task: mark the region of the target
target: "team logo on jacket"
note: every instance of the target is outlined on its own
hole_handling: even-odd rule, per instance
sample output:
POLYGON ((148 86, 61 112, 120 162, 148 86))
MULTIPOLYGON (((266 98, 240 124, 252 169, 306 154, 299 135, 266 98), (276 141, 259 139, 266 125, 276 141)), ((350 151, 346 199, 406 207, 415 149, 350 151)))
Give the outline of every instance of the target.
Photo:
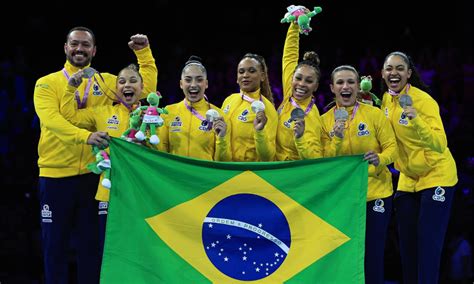
POLYGON ((376 199, 373 207, 373 211, 381 213, 384 213, 385 211, 384 205, 384 201, 381 199, 377 199, 377 201, 376 199))
POLYGON ((203 120, 201 123, 200 127, 199 125, 199 130, 204 131, 206 132, 211 130, 212 128, 212 123, 207 120, 203 120))
POLYGON ((368 129, 367 130, 367 126, 364 122, 360 122, 358 126, 358 131, 357 135, 360 136, 368 136, 370 133, 368 129))
POLYGON ((49 206, 48 204, 44 204, 42 210, 41 209, 42 222, 47 223, 52 223, 52 211, 50 211, 49 206))
POLYGON ((245 122, 248 120, 247 116, 249 113, 250 112, 246 109, 238 116, 238 120, 245 122))
POLYGON ((441 187, 439 186, 435 189, 434 194, 432 197, 432 199, 436 201, 443 202, 445 201, 445 190, 441 187))
POLYGON ((405 125, 408 125, 408 119, 405 113, 403 112, 402 112, 399 120, 399 124, 407 126, 405 125))
POLYGON ((108 202, 105 202, 101 201, 100 203, 99 201, 98 210, 99 208, 98 212, 98 215, 107 215, 108 213, 108 202))
POLYGON ((118 129, 119 121, 119 120, 117 116, 118 115, 113 115, 113 116, 107 119, 107 128, 110 129, 118 129))
POLYGON ((226 105, 226 106, 223 110, 224 113, 227 114, 228 114, 228 113, 230 109, 230 104, 226 105))
POLYGON ((176 116, 172 122, 170 124, 170 131, 173 132, 181 132, 182 122, 179 116, 176 116))
POLYGON ((94 82, 93 89, 93 95, 96 96, 101 96, 102 94, 101 90, 100 89, 99 85, 98 85, 95 83, 94 82))
POLYGON ((283 122, 283 124, 286 128, 290 129, 291 127, 291 121, 292 123, 291 115, 288 120, 283 122))

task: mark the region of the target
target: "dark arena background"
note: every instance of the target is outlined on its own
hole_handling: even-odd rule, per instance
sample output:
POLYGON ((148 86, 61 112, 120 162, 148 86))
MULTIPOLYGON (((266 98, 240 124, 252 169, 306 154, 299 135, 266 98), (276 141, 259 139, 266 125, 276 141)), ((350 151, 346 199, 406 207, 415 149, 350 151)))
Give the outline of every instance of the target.
MULTIPOLYGON (((239 60, 247 52, 263 54, 269 68, 270 82, 278 105, 282 99, 281 82, 281 60, 283 45, 288 25, 279 23, 289 5, 321 6, 324 10, 311 20, 313 31, 300 37, 300 57, 305 51, 314 50, 320 55, 322 76, 316 96, 319 112, 324 113, 324 108, 333 98, 329 88, 329 75, 334 68, 342 64, 354 65, 361 75, 371 75, 374 79, 374 92, 380 96, 380 72, 384 58, 391 51, 400 50, 411 56, 424 80, 431 88, 431 94, 439 104, 450 149, 456 161, 459 179, 441 266, 440 283, 451 283, 450 276, 451 257, 457 249, 458 239, 463 238, 474 244, 472 235, 474 146, 473 131, 474 78, 473 47, 473 1, 449 1, 439 5, 426 1, 299 1, 228 1, 121 1, 116 2, 82 1, 35 1, 31 3, 15 1, 9 9, 2 7, 0 58, 0 165, 1 169, 0 222, 0 283, 43 283, 40 238, 40 212, 37 190, 37 145, 39 137, 39 121, 35 114, 33 103, 34 84, 38 78, 61 69, 65 62, 64 45, 67 33, 73 26, 87 26, 95 32, 97 43, 97 53, 91 65, 100 71, 117 74, 122 68, 136 60, 127 43, 131 35, 138 33, 147 34, 159 70, 158 89, 163 96, 161 106, 177 102, 183 97, 179 84, 181 69, 190 55, 200 55, 208 71, 209 87, 207 95, 212 103, 219 107, 226 96, 238 90, 236 71, 239 60)), ((395 225, 392 221, 387 242, 385 269, 386 283, 401 283, 401 271, 395 225)))

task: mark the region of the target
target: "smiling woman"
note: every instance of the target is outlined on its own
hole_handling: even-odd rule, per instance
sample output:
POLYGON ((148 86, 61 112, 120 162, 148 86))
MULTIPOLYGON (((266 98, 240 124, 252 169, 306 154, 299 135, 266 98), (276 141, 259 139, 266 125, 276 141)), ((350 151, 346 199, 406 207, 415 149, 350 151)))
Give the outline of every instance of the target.
POLYGON ((322 139, 325 157, 363 154, 365 159, 369 164, 368 171, 368 185, 366 211, 366 226, 365 277, 366 283, 384 283, 384 257, 385 241, 391 214, 393 189, 391 173, 387 166, 395 161, 397 154, 397 146, 394 133, 389 122, 380 109, 357 101, 357 96, 360 89, 358 73, 354 67, 347 65, 343 65, 334 69, 331 75, 331 82, 330 87, 336 98, 336 105, 322 115, 323 132, 322 139))
POLYGON ((383 97, 382 108, 390 121, 397 136, 397 141, 400 152, 399 158, 395 163, 395 168, 400 171, 400 175, 394 200, 398 225, 404 283, 437 283, 439 279, 439 270, 445 234, 447 229, 456 185, 458 181, 456 164, 450 151, 438 104, 427 92, 428 88, 422 80, 411 58, 405 52, 395 51, 387 55, 384 61, 382 72, 385 92, 383 97))
POLYGON ((168 114, 163 115, 164 125, 159 130, 159 136, 161 141, 157 149, 173 154, 197 158, 206 160, 227 161, 231 160, 230 132, 227 121, 223 118, 223 113, 219 108, 208 102, 205 92, 208 86, 207 72, 199 57, 195 56, 191 56, 183 68, 181 74, 180 87, 184 94, 185 98, 180 102, 170 105, 166 107, 168 114))
MULTIPOLYGON (((61 114, 69 121, 76 126, 87 129, 96 129, 102 133, 106 133, 112 137, 121 137, 129 126, 129 120, 132 111, 138 107, 139 103, 139 99, 142 93, 144 85, 141 74, 140 74, 136 65, 130 64, 119 72, 116 82, 116 97, 120 98, 120 103, 113 105, 109 105, 80 109, 76 109, 74 100, 75 96, 75 90, 80 83, 77 78, 81 78, 83 72, 81 70, 70 77, 68 90, 63 95, 61 107, 61 114)), ((108 201, 109 197, 109 190, 105 188, 99 183, 96 198, 101 201, 108 201)), ((142 72, 149 72, 156 74, 154 66, 150 65, 149 67, 143 66, 142 72)), ((88 140, 93 139, 93 135, 91 135, 88 140)), ((104 147, 108 143, 104 140, 104 147)))
POLYGON ((319 83, 321 76, 319 55, 313 51, 305 52, 302 60, 298 63, 299 47, 299 32, 298 25, 291 23, 287 32, 282 59, 283 71, 283 91, 284 97, 282 102, 278 109, 279 120, 277 131, 276 145, 277 149, 276 154, 276 159, 281 161, 290 160, 310 159, 322 157, 320 113, 315 103, 315 94, 319 87, 319 83), (297 113, 300 113, 300 117, 294 118, 297 113))
POLYGON ((273 102, 273 97, 270 86, 267 66, 263 57, 256 54, 246 53, 237 66, 237 82, 240 87, 240 92, 232 94, 225 99, 223 103, 223 110, 229 121, 232 134, 232 161, 273 161, 275 156, 276 148, 276 129, 278 121, 277 114, 273 102), (264 104, 265 108, 260 108, 256 114, 252 112, 252 103, 259 100, 264 104))

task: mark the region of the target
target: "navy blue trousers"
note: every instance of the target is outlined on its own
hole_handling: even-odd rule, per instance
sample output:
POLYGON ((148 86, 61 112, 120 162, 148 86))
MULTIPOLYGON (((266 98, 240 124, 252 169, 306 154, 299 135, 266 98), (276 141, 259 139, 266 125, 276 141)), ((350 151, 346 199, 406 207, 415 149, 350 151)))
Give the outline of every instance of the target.
POLYGON ((413 283, 424 284, 438 283, 439 279, 439 272, 441 256, 446 232, 449 221, 451 206, 454 195, 454 187, 435 187, 412 193, 398 191, 395 196, 395 210, 397 218, 403 278, 405 284, 413 283))
POLYGON ((107 215, 99 215, 99 203, 95 197, 100 176, 92 174, 60 178, 53 178, 39 177, 39 192, 41 211, 41 222, 45 283, 69 283, 69 273, 68 269, 70 252, 71 237, 74 241, 76 254, 75 259, 77 266, 78 283, 99 283, 100 268, 102 257, 103 228, 100 227, 106 222, 100 222, 98 218, 107 215))
POLYGON ((366 230, 365 253, 365 284, 384 284, 384 254, 386 238, 392 210, 392 203, 393 197, 391 196, 386 198, 374 200, 367 203, 366 218, 366 230))

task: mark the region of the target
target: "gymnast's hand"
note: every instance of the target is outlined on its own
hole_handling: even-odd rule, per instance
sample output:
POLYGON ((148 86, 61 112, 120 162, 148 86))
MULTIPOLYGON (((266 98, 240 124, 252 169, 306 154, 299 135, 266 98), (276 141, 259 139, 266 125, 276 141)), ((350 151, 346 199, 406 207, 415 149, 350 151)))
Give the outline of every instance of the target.
POLYGON ((131 49, 136 50, 140 50, 148 46, 149 44, 149 42, 147 36, 142 34, 137 34, 132 36, 131 36, 128 44, 131 49))

